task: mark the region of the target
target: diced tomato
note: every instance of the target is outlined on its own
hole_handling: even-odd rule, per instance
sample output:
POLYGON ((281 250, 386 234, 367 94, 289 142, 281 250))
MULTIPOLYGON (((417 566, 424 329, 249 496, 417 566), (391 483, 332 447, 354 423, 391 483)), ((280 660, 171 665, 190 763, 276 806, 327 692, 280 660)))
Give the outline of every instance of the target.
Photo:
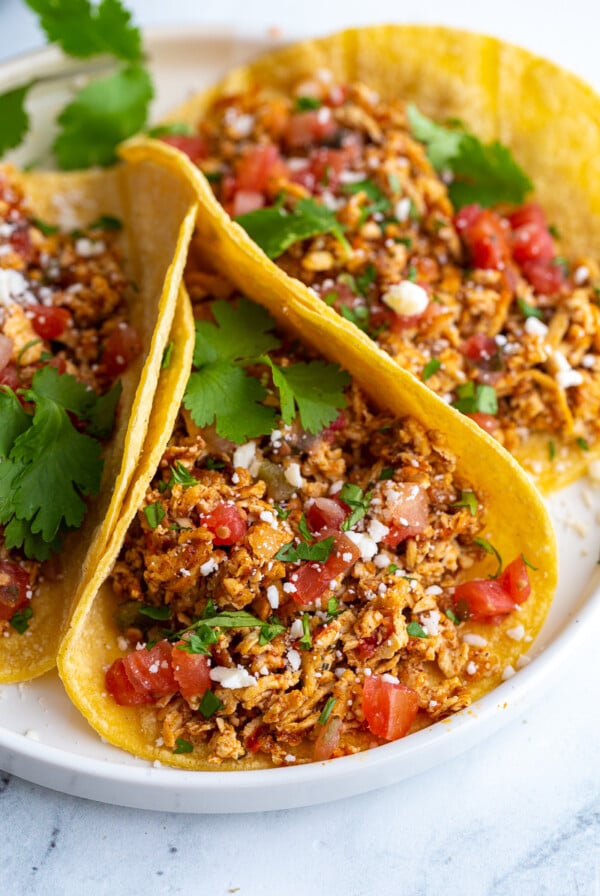
POLYGON ((231 216, 235 217, 249 213, 265 206, 265 198, 263 194, 259 192, 246 190, 239 190, 235 195, 231 211, 231 216))
POLYGON ((482 333, 475 333, 461 344, 460 350, 461 354, 469 361, 478 367, 484 370, 499 370, 502 366, 502 360, 500 356, 499 347, 494 339, 482 333))
POLYGON ((245 740, 245 745, 248 750, 253 753, 257 753, 261 749, 263 737, 266 731, 265 726, 259 725, 245 740))
POLYGON ((343 723, 341 718, 333 715, 324 726, 320 726, 321 730, 315 743, 313 757, 315 761, 323 761, 331 758, 339 743, 343 723))
POLYGON ((201 136, 173 134, 171 135, 163 135, 160 139, 167 144, 179 150, 189 157, 192 162, 197 162, 207 157, 207 148, 204 140, 201 136))
POLYGON ((193 654, 178 648, 183 642, 178 642, 172 649, 172 666, 175 679, 183 696, 188 699, 202 695, 211 688, 210 671, 210 661, 208 656, 204 654, 193 654))
POLYGON ((119 705, 130 706, 146 704, 155 702, 152 694, 148 691, 138 691, 131 683, 125 670, 125 660, 121 658, 114 661, 106 672, 105 677, 105 682, 107 691, 119 705))
POLYGON ((379 628, 371 635, 361 639, 357 648, 360 658, 363 660, 369 659, 376 651, 378 647, 390 637, 394 630, 394 626, 393 622, 388 622, 388 624, 379 628))
POLYGON ((47 340, 60 339, 73 317, 68 309, 57 306, 33 305, 27 309, 29 317, 31 316, 33 329, 40 338, 47 340))
POLYGON ((14 391, 21 386, 21 383, 18 374, 16 365, 12 362, 9 362, 0 372, 0 386, 7 386, 14 391))
POLYGON ((174 693, 178 690, 178 685, 173 673, 172 662, 172 644, 165 639, 157 643, 149 651, 145 648, 135 650, 123 658, 125 671, 133 687, 141 693, 150 693, 154 699, 174 693))
POLYGON ((501 617, 513 611, 515 607, 515 600, 508 593, 498 580, 490 579, 475 579, 458 585, 455 589, 453 600, 455 608, 460 618, 467 618, 472 620, 485 622, 496 621, 493 617, 501 617))
POLYGON ((317 110, 313 110, 292 114, 287 123, 284 138, 287 146, 292 149, 307 147, 324 142, 332 138, 336 131, 336 125, 328 108, 324 106, 317 110))
POLYGON ((529 202, 519 207, 506 216, 513 231, 525 225, 534 224, 547 229, 546 216, 540 205, 534 202, 529 202))
POLYGON ((243 152, 237 163, 235 172, 236 184, 236 191, 265 192, 271 179, 279 172, 284 171, 284 165, 280 157, 278 148, 274 144, 266 143, 247 147, 243 152))
POLYGON ((565 277, 561 266, 552 262, 536 261, 528 261, 521 265, 522 272, 525 277, 537 292, 546 295, 552 295, 559 291, 565 281, 565 277))
POLYGON ((399 543, 424 531, 428 521, 429 501, 426 491, 417 485, 406 483, 394 483, 393 488, 386 492, 386 510, 389 517, 386 521, 390 529, 389 533, 383 539, 384 543, 390 547, 395 548, 399 543))
POLYGON ((497 580, 514 602, 520 604, 526 601, 530 595, 531 591, 527 566, 523 558, 519 556, 509 563, 497 580))
POLYGON ((339 499, 322 497, 315 499, 306 512, 306 517, 309 528, 313 532, 319 532, 325 528, 330 528, 335 530, 339 530, 349 511, 349 507, 339 499))
POLYGON ((524 224, 513 231, 512 242, 512 254, 514 259, 519 265, 531 261, 550 262, 555 255, 552 237, 545 227, 533 222, 524 224))
POLYGON ((0 620, 8 620, 19 610, 28 604, 28 594, 31 588, 29 575, 23 567, 16 563, 6 560, 0 560, 0 620))
POLYGON ((414 690, 400 683, 386 681, 380 675, 371 675, 365 679, 362 700, 362 709, 370 731, 378 737, 391 741, 404 737, 409 731, 419 709, 418 695, 414 690))
MULTIPOLYGON (((439 315, 445 312, 444 306, 436 302, 430 301, 424 311, 419 314, 411 315, 399 315, 390 311, 389 326, 392 333, 401 333, 408 329, 423 329, 430 325, 439 315)), ((375 329, 378 325, 378 319, 372 309, 370 324, 375 329)), ((423 288, 427 288, 427 284, 419 283, 423 288)))
POLYGON ((342 429, 346 426, 347 422, 346 415, 341 411, 337 418, 325 429, 321 432, 321 439, 330 443, 334 441, 336 432, 342 429))
POLYGON ((237 506, 230 502, 222 502, 202 518, 203 525, 213 533, 213 545, 218 546, 225 546, 238 543, 245 535, 247 530, 247 523, 237 506))
POLYGON ((303 564, 290 576, 290 580, 297 589, 291 594, 295 602, 301 606, 306 606, 312 603, 326 591, 332 579, 348 571, 359 558, 360 552, 354 543, 342 533, 329 530, 325 530, 320 533, 320 541, 332 536, 335 541, 328 559, 325 563, 308 562, 303 564))
POLYGON ((474 267, 485 269, 502 269, 511 256, 511 252, 508 234, 508 223, 501 218, 497 213, 488 209, 482 209, 476 205, 464 207, 455 217, 454 223, 468 251, 470 260, 474 267))
POLYGON ((499 423, 498 418, 493 415, 481 412, 467 413, 465 415, 474 421, 481 428, 491 435, 495 434, 499 427, 499 423))
POLYGON ((103 370, 108 376, 115 377, 124 372, 132 361, 138 356, 142 348, 140 339, 135 328, 128 324, 121 323, 111 332, 105 341, 101 359, 103 370))
POLYGON ((9 242, 15 253, 25 260, 30 260, 33 255, 33 246, 30 235, 29 227, 26 223, 24 226, 19 226, 14 229, 10 235, 9 242))

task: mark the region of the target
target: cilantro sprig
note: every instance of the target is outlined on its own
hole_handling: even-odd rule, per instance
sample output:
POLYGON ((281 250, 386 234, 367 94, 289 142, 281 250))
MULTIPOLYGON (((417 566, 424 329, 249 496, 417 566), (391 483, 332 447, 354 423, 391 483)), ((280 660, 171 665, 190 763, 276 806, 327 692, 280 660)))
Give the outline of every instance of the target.
POLYGON ((103 466, 99 438, 107 436, 111 432, 120 386, 100 398, 69 374, 60 374, 55 368, 43 367, 34 374, 31 388, 20 392, 33 409, 32 413, 25 409, 14 392, 7 387, 0 388, 0 417, 2 421, 0 436, 0 525, 4 526, 5 545, 9 548, 21 548, 28 558, 44 561, 59 548, 67 531, 81 527, 86 510, 85 498, 98 493, 103 466), (87 425, 84 433, 72 424, 68 411, 87 425))
POLYGON ((415 138, 426 145, 428 158, 437 171, 452 172, 453 179, 449 186, 450 198, 457 209, 472 203, 488 206, 504 202, 520 205, 532 187, 531 181, 515 160, 509 149, 498 141, 485 144, 464 129, 459 123, 455 126, 444 126, 436 123, 421 113, 415 105, 409 104, 407 111, 409 124, 415 138))
MULTIPOLYGON (((49 42, 58 45, 67 56, 79 59, 111 58, 114 69, 110 74, 91 81, 79 90, 57 117, 58 132, 52 148, 60 167, 68 169, 111 164, 115 159, 115 147, 119 142, 143 128, 153 93, 153 85, 145 63, 140 31, 132 22, 130 13, 119 0, 102 0, 96 5, 88 0, 26 0, 28 6, 36 14, 49 42)), ((0 155, 20 144, 28 132, 30 124, 26 103, 30 91, 45 79, 41 76, 0 95, 0 115, 3 125, 0 135, 0 155)))
POLYGON ((214 321, 197 321, 193 371, 190 377, 183 402, 197 426, 203 427, 214 423, 218 434, 238 444, 273 431, 279 417, 287 424, 291 423, 297 414, 303 427, 314 435, 332 423, 346 404, 343 391, 349 382, 349 376, 336 365, 321 361, 301 362, 285 367, 275 364, 266 353, 280 347, 280 341, 272 332, 276 324, 266 310, 242 297, 235 306, 225 301, 216 301, 211 305, 214 321), (269 391, 260 374, 245 369, 266 366, 271 374, 273 388, 269 391), (273 398, 278 399, 280 414, 273 405, 273 398), (263 403, 269 398, 270 404, 263 403))
POLYGON ((342 501, 350 507, 350 512, 342 524, 342 530, 347 531, 351 529, 362 519, 363 519, 368 511, 372 496, 372 492, 365 493, 359 486, 351 483, 344 483, 339 495, 341 501, 342 501))
POLYGON ((343 231, 343 227, 331 210, 310 198, 300 199, 292 211, 287 211, 280 202, 269 208, 261 209, 236 217, 236 221, 260 247, 269 258, 276 259, 295 243, 317 235, 332 234, 349 254, 351 250, 343 231))

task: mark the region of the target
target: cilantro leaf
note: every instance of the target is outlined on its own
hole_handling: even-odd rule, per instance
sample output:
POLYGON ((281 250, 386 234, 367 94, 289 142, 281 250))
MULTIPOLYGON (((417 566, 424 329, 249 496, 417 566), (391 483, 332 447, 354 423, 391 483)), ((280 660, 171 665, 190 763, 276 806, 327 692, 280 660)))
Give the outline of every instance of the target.
POLYGON ((279 391, 283 423, 290 424, 294 418, 297 408, 303 428, 316 434, 331 424, 339 415, 339 411, 347 406, 343 392, 350 382, 350 375, 336 365, 321 361, 315 361, 308 363, 301 362, 284 368, 276 365, 266 357, 261 359, 271 367, 274 384, 279 391))
POLYGON ((332 233, 348 252, 349 247, 343 233, 343 228, 332 211, 310 198, 305 198, 298 201, 293 211, 288 212, 279 205, 265 209, 261 209, 236 217, 237 223, 241 225, 252 239, 270 258, 275 259, 285 252, 293 243, 318 235, 332 233))
POLYGON ((455 178, 449 187, 450 198, 457 209, 472 202, 487 206, 503 202, 521 204, 532 187, 531 181, 516 162, 508 148, 497 141, 485 144, 461 128, 450 128, 437 124, 422 114, 414 105, 410 104, 406 109, 413 136, 426 145, 428 158, 437 171, 451 171, 455 178))
POLYGON ((139 30, 131 25, 131 15, 118 0, 103 0, 95 7, 87 0, 25 0, 30 9, 38 15, 41 26, 50 42, 57 43, 67 55, 80 58, 86 58, 103 53, 107 53, 121 59, 135 62, 142 58, 141 36, 139 30))
POLYGON ((233 366, 227 361, 220 361, 206 366, 200 371, 191 373, 184 398, 184 405, 189 410, 194 421, 200 427, 215 423, 217 434, 240 445, 252 438, 271 432, 275 427, 277 415, 275 409, 264 406, 261 402, 266 396, 266 390, 258 380, 250 376, 241 368, 233 366))
POLYGON ((122 386, 120 381, 117 381, 110 391, 99 397, 97 397, 93 407, 89 410, 87 415, 88 425, 86 430, 88 434, 101 439, 107 438, 113 431, 117 406, 119 402, 122 392, 122 386))
POLYGON ((193 131, 190 125, 184 122, 173 122, 155 126, 147 130, 147 135, 152 138, 157 139, 165 136, 174 135, 193 136, 193 131))
POLYGON ((269 621, 265 623, 261 626, 259 638, 259 645, 263 646, 273 640, 277 636, 286 631, 286 627, 281 623, 277 616, 272 616, 269 621))
POLYGON ((312 640, 310 628, 310 623, 308 613, 302 613, 302 622, 303 634, 300 640, 300 646, 302 650, 310 650, 312 647, 312 640))
POLYGON ((337 701, 337 698, 330 696, 327 701, 318 719, 318 724, 325 726, 337 701))
POLYGON ((425 365, 422 372, 422 376, 423 382, 425 382, 438 371, 439 371, 442 366, 442 362, 441 362, 436 358, 431 358, 425 365))
POLYGON ((284 545, 275 555, 275 559, 287 562, 312 561, 313 562, 326 562, 330 555, 334 542, 333 535, 313 544, 308 544, 302 540, 296 544, 292 541, 284 545))
POLYGON ((0 419, 3 423, 0 427, 0 461, 7 458, 17 437, 27 429, 31 422, 31 417, 26 413, 14 392, 7 387, 0 388, 0 419))
POLYGON ((279 347, 281 341, 271 333, 277 323, 263 307, 242 297, 235 306, 224 300, 218 300, 211 304, 211 311, 216 323, 209 321, 200 321, 196 323, 196 338, 194 354, 194 366, 199 367, 219 359, 232 360, 247 359, 279 347))
MULTIPOLYGON (((5 527, 4 532, 4 543, 8 549, 15 548, 22 549, 26 557, 42 561, 49 559, 52 554, 60 550, 62 543, 62 538, 60 533, 49 542, 45 541, 40 533, 32 533, 30 525, 27 521, 18 519, 13 516, 5 527)), ((1 495, 4 489, 2 480, 0 482, 0 509, 2 504, 1 495)), ((0 473, 0 480, 3 478, 0 473)))
POLYGON ((451 406, 465 414, 478 413, 484 413, 492 415, 497 414, 498 410, 497 394, 493 386, 482 384, 470 380, 456 388, 456 397, 451 406))
POLYGON ((172 752, 175 754, 183 754, 192 753, 194 749, 193 745, 182 737, 178 737, 175 742, 176 745, 172 752))
POLYGON ((22 610, 15 612, 9 620, 10 625, 20 634, 22 634, 29 628, 29 621, 33 615, 33 610, 31 606, 25 606, 22 610))
POLYGON ((475 493, 469 490, 461 490, 459 500, 451 504, 450 507, 455 507, 457 508, 464 507, 468 508, 471 515, 475 517, 478 507, 478 502, 475 493))
POLYGON ((0 131, 0 157, 9 149, 19 145, 29 130, 29 118, 25 108, 25 100, 34 82, 30 82, 24 85, 0 94, 0 120, 2 124, 0 131))
POLYGON ((68 373, 60 373, 53 367, 46 365, 35 373, 32 383, 32 387, 36 394, 52 400, 81 419, 89 422, 87 429, 88 434, 98 438, 107 438, 113 430, 116 408, 122 392, 121 382, 117 382, 108 393, 100 397, 91 389, 68 373))
POLYGON ((490 578, 497 578, 502 570, 503 563, 502 558, 497 549, 486 539, 482 537, 474 537, 474 543, 482 549, 487 554, 492 555, 496 558, 498 565, 496 572, 492 575, 490 575, 490 578))
POLYGON ((62 527, 80 527, 86 508, 82 496, 97 494, 103 465, 98 442, 74 429, 65 410, 52 400, 31 390, 25 393, 27 399, 36 403, 32 424, 16 438, 9 455, 0 465, 0 522, 7 526, 7 534, 13 546, 23 544, 29 556, 38 556, 40 550, 39 539, 27 539, 27 523, 32 536, 40 535, 45 542, 55 545, 62 527))
POLYGON ((133 64, 122 67, 115 73, 87 84, 62 111, 57 119, 60 129, 52 147, 59 163, 63 169, 83 168, 95 165, 107 166, 115 160, 115 145, 142 129, 146 120, 149 103, 153 95, 152 83, 148 72, 142 65, 133 64))
POLYGON ((159 621, 165 621, 171 618, 172 610, 170 606, 162 606, 158 607, 150 605, 144 605, 139 608, 139 613, 151 619, 159 621))
POLYGON ((199 704, 198 709, 202 716, 207 720, 213 716, 217 711, 223 708, 224 704, 209 688, 204 694, 199 704))
POLYGON ((364 493, 360 487, 351 483, 344 483, 339 495, 341 501, 348 505, 352 510, 342 524, 342 531, 347 531, 353 528, 360 520, 364 518, 368 510, 372 496, 372 492, 364 493))
POLYGON ((407 633, 410 637, 427 638, 428 636, 426 632, 418 622, 413 620, 414 621, 409 622, 406 629, 407 633))

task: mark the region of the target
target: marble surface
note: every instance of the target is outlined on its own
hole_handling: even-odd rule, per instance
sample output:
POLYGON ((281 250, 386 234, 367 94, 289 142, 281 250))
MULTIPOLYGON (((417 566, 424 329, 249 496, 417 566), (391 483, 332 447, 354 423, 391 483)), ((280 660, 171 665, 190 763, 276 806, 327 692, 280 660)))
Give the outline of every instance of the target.
MULTIPOLYGON (((600 680, 592 632, 571 658, 535 704, 494 737, 461 756, 393 788, 325 806, 292 811, 234 816, 169 815, 118 808, 68 797, 0 773, 0 893, 52 896, 155 893, 257 896, 271 892, 294 896, 311 892, 333 896, 363 896, 369 894, 492 896, 600 896, 600 716, 597 698, 600 680)), ((272 26, 283 26, 284 33, 323 32, 349 24, 390 20, 442 22, 497 34, 547 54, 600 87, 600 67, 595 36, 596 3, 574 0, 549 14, 548 3, 505 1, 500 8, 456 0, 450 5, 439 0, 324 3, 256 0, 251 4, 225 0, 208 9, 186 0, 128 2, 143 23, 196 22, 264 31, 272 26)), ((16 0, 0 0, 0 59, 43 43, 31 14, 16 0)))

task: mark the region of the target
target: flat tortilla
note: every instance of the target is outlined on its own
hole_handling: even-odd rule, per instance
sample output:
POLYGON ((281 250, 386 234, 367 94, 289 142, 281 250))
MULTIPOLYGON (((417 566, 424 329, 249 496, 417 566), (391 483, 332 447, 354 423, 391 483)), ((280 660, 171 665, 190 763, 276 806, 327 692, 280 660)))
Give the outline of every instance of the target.
MULTIPOLYGON (((143 350, 122 376, 123 391, 115 431, 105 450, 103 475, 98 497, 91 502, 81 529, 68 535, 63 548, 63 576, 59 581, 41 583, 32 601, 33 616, 24 635, 15 632, 0 640, 0 682, 24 681, 43 674, 54 666, 59 645, 70 616, 89 577, 94 573, 118 524, 121 509, 145 442, 154 393, 163 387, 167 372, 159 379, 162 358, 169 336, 188 246, 193 230, 196 213, 195 197, 185 180, 154 161, 152 148, 133 148, 122 150, 123 163, 111 170, 68 174, 32 172, 18 176, 35 214, 50 224, 67 224, 68 228, 80 227, 106 213, 123 221, 123 249, 127 274, 137 286, 129 310, 130 320, 141 339, 143 350)), ((185 364, 184 355, 176 352, 172 364, 185 364)))
MULTIPOLYGON (((522 554, 533 559, 539 568, 532 576, 532 593, 518 616, 531 638, 539 631, 553 597, 557 579, 555 535, 545 506, 523 470, 496 442, 466 418, 450 410, 438 397, 400 368, 367 337, 304 289, 300 290, 279 268, 269 262, 244 232, 230 220, 215 199, 205 179, 187 159, 168 146, 155 150, 167 166, 175 167, 193 186, 199 201, 196 247, 209 263, 230 279, 242 292, 267 308, 283 327, 319 351, 323 357, 348 369, 376 406, 390 410, 399 417, 413 416, 428 428, 445 432, 450 451, 456 455, 458 473, 471 484, 486 509, 484 533, 506 559, 522 554)), ((90 723, 108 741, 140 757, 188 769, 210 769, 200 752, 175 754, 160 744, 160 729, 153 706, 121 707, 106 692, 104 676, 107 665, 123 654, 112 615, 117 601, 105 581, 119 552, 122 540, 150 481, 169 438, 187 376, 172 391, 158 390, 153 409, 147 443, 129 498, 121 512, 118 528, 95 574, 88 582, 59 655, 59 672, 70 697, 90 723)), ((514 622, 514 617, 495 626, 468 623, 468 631, 483 634, 506 666, 515 664, 525 645, 508 639, 504 633, 514 622)), ((224 762, 219 768, 249 769, 269 766, 267 757, 252 755, 234 763, 224 762)), ((471 691, 474 699, 500 682, 500 672, 496 677, 474 685, 471 691)), ((470 571, 469 578, 494 572, 494 562, 488 558, 470 571)), ((194 336, 191 316, 181 320, 182 332, 194 336)))
MULTIPOLYGON (((379 92, 383 99, 399 98, 415 102, 424 113, 440 122, 455 117, 485 142, 496 139, 509 146, 515 157, 533 181, 535 194, 550 219, 558 223, 562 242, 568 254, 596 256, 600 238, 600 99, 584 82, 555 65, 520 48, 491 37, 440 27, 390 25, 348 30, 329 37, 307 41, 266 54, 249 65, 234 70, 217 86, 192 98, 170 114, 169 120, 197 125, 216 98, 260 87, 286 92, 319 69, 329 69, 337 82, 360 81, 379 92)), ((584 474, 590 460, 600 455, 600 442, 586 452, 572 442, 562 445, 553 434, 535 433, 513 453, 544 493, 558 489, 584 474), (548 439, 556 441, 556 458, 549 458, 548 439)), ((296 281, 287 287, 297 295, 307 294, 306 288, 296 281)))

